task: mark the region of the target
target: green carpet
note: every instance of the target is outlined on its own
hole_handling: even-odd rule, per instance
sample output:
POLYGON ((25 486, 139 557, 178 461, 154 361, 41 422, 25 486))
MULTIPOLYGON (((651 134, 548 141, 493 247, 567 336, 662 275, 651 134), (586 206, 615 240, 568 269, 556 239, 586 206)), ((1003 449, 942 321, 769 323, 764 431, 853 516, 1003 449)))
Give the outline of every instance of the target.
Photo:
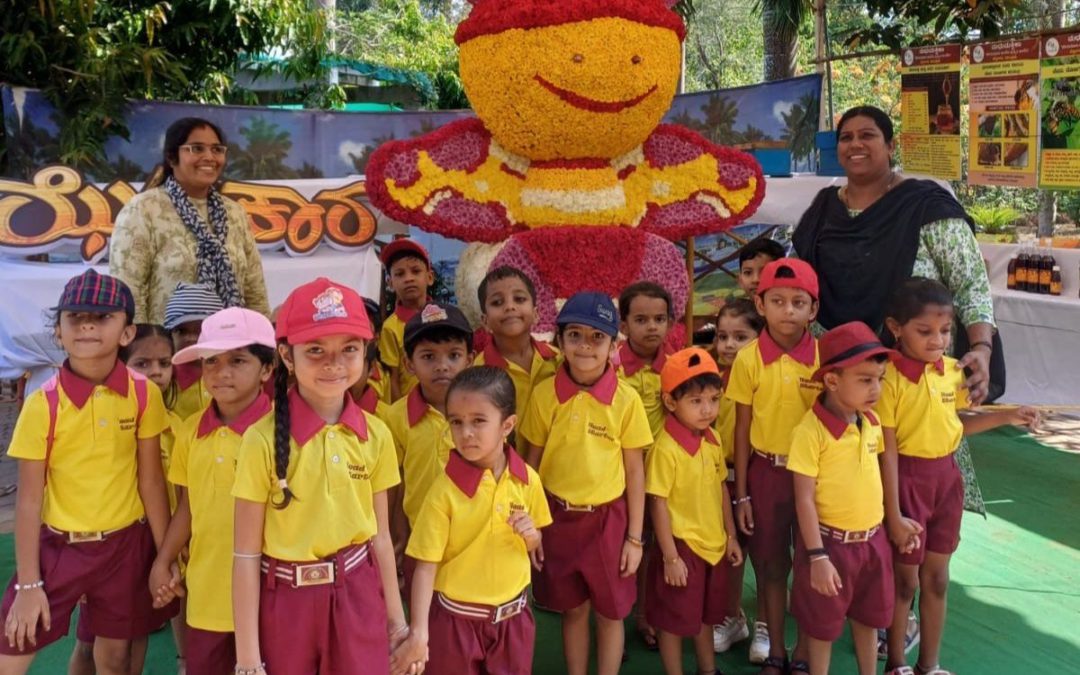
MULTIPOLYGON (((943 665, 964 675, 1001 675, 1073 672, 1080 649, 1080 578, 1080 505, 1075 496, 1080 480, 1080 458, 1045 446, 1018 432, 1000 430, 972 438, 972 449, 989 511, 987 520, 967 513, 963 525, 963 543, 953 561, 949 616, 942 658, 943 665)), ((539 611, 535 671, 539 675, 563 672, 558 617, 539 611)), ((164 631, 152 637, 146 674, 169 675, 175 672, 171 633, 164 631)), ((658 655, 644 651, 628 624, 629 660, 622 672, 628 674, 661 673, 658 655)), ((53 675, 64 672, 73 641, 69 638, 43 651, 30 672, 53 675)), ((727 675, 757 673, 746 661, 746 642, 719 658, 719 665, 727 675)), ((856 674, 849 640, 845 638, 835 646, 832 673, 840 675, 856 674)), ((11 535, 0 536, 0 578, 9 578, 13 567, 13 543, 11 535)), ((690 641, 685 642, 685 665, 688 673, 696 672, 690 641)), ((754 604, 751 585, 744 599, 748 608, 754 604)), ((788 622, 793 643, 793 624, 788 622)))

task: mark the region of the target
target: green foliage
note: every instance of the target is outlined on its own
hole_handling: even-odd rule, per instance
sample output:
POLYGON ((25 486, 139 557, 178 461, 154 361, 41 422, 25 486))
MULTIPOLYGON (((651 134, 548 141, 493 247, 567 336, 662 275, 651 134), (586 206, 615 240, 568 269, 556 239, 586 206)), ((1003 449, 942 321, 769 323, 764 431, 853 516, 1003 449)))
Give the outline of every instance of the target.
POLYGON ((957 38, 963 39, 976 35, 981 38, 992 38, 1001 34, 1002 27, 1012 12, 1021 8, 1024 3, 1020 0, 901 0, 866 0, 865 4, 871 21, 870 25, 853 32, 847 40, 847 46, 853 48, 869 44, 898 48, 905 45, 942 42, 957 38))
POLYGON ((1020 212, 1010 207, 1002 206, 987 206, 973 205, 967 207, 967 211, 980 231, 992 234, 1001 234, 1011 229, 1020 216, 1020 212))

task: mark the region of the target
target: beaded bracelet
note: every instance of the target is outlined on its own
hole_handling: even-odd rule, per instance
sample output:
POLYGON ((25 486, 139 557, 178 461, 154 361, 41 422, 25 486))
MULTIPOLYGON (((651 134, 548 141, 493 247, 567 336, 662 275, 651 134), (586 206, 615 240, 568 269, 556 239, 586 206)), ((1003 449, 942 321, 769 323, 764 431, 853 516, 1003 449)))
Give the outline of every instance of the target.
POLYGON ((748 494, 747 496, 739 498, 736 499, 735 502, 738 506, 738 504, 748 503, 751 501, 751 497, 748 494))
POLYGON ((265 672, 265 663, 261 663, 253 667, 243 667, 239 665, 236 665, 234 671, 235 675, 259 675, 260 672, 265 672))
POLYGON ((37 589, 44 588, 45 583, 43 579, 34 582, 23 584, 15 583, 13 587, 17 592, 20 591, 37 589))

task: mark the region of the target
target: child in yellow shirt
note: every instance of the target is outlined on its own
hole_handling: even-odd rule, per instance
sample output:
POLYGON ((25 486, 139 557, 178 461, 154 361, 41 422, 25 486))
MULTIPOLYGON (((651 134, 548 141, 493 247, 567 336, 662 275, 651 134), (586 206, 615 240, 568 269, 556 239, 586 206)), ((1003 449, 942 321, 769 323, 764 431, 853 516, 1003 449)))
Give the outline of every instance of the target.
POLYGON ((429 302, 428 291, 434 282, 434 275, 428 253, 419 243, 407 238, 399 238, 384 246, 380 254, 380 259, 386 272, 389 286, 396 298, 396 305, 393 313, 387 317, 378 336, 378 344, 381 361, 388 367, 390 379, 391 403, 403 397, 416 385, 416 378, 404 366, 405 347, 404 340, 405 324, 429 302))
POLYGON ((667 336, 674 322, 674 314, 670 294, 664 288, 653 282, 642 281, 632 284, 623 290, 619 298, 620 330, 626 337, 616 352, 614 363, 618 365, 617 376, 629 384, 641 397, 654 437, 661 431, 665 417, 660 388, 660 372, 668 355, 675 351, 667 342, 667 336))

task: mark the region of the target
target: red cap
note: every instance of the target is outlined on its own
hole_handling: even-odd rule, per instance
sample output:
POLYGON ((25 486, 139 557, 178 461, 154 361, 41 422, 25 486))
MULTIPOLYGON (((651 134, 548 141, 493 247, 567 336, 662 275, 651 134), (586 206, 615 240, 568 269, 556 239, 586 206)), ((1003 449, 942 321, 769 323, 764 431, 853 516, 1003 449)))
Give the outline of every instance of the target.
POLYGON ((897 352, 883 346, 876 334, 863 322, 853 321, 836 327, 825 333, 818 341, 820 366, 813 376, 813 380, 822 380, 825 374, 835 369, 854 365, 880 354, 886 354, 892 360, 899 356, 897 352))
POLYGON ((473 6, 467 18, 459 24, 454 39, 459 45, 479 36, 498 33, 515 28, 524 29, 537 28, 607 17, 623 18, 646 25, 669 29, 676 33, 681 41, 685 38, 685 25, 680 16, 671 9, 676 0, 550 0, 470 0, 473 6))
POLYGON ((818 277, 812 266, 804 261, 794 258, 783 258, 768 263, 762 270, 757 289, 757 294, 762 295, 769 289, 782 287, 800 289, 810 294, 816 301, 819 297, 819 290, 818 277), (777 276, 781 269, 786 269, 791 272, 791 276, 777 276))
POLYGON ((366 340, 374 337, 361 295, 347 286, 321 277, 295 289, 285 300, 278 312, 275 335, 278 340, 286 339, 289 344, 300 344, 330 335, 347 334, 366 340))
POLYGON ((388 266, 388 262, 396 255, 404 251, 410 252, 423 259, 430 268, 430 258, 426 249, 414 240, 407 238, 400 238, 392 241, 383 247, 379 256, 380 260, 384 266, 388 266))
POLYGON ((697 347, 690 347, 667 356, 660 374, 662 391, 669 394, 685 382, 699 375, 710 373, 719 376, 719 370, 715 361, 704 349, 697 347))

